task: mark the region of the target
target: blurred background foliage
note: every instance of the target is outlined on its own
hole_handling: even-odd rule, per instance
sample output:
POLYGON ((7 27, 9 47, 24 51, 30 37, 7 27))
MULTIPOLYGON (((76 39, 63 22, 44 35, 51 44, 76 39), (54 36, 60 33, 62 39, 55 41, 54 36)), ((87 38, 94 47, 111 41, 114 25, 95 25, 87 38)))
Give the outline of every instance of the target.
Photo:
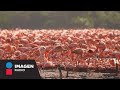
POLYGON ((37 29, 50 29, 69 28, 105 28, 120 29, 120 11, 0 11, 0 28, 20 28, 37 29))

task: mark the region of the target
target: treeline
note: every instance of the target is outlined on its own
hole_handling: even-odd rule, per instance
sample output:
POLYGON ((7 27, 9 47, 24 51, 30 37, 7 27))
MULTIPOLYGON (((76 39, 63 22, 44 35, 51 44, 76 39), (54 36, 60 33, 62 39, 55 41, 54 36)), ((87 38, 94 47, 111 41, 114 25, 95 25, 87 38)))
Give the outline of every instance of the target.
POLYGON ((0 11, 0 28, 22 28, 37 29, 41 29, 46 28, 44 29, 53 28, 57 29, 60 28, 105 28, 120 29, 120 11, 0 11))

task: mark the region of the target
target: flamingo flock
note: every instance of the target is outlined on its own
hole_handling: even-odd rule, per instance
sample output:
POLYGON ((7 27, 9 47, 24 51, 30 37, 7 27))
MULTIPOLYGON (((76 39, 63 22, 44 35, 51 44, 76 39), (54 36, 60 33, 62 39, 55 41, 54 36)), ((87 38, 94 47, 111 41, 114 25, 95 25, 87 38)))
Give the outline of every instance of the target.
POLYGON ((63 69, 68 70, 76 70, 74 71, 81 70, 85 71, 88 69, 92 69, 99 72, 100 71, 106 72, 109 71, 115 71, 117 63, 119 67, 120 65, 120 30, 109 30, 103 29, 97 28, 99 29, 82 29, 84 30, 79 29, 75 30, 71 29, 57 30, 44 30, 46 29, 38 30, 22 29, 8 30, 6 29, 0 30, 0 59, 3 60, 9 59, 20 60, 35 60, 39 68, 53 68, 58 66, 59 64, 63 69))

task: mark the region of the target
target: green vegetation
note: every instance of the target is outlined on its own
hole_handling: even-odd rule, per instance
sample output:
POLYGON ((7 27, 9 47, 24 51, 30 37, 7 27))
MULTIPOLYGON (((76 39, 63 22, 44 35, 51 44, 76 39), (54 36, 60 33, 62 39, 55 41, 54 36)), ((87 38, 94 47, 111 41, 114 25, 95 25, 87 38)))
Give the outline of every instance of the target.
POLYGON ((51 28, 56 28, 54 29, 61 28, 100 28, 105 28, 120 29, 120 12, 118 11, 0 11, 0 28, 24 28, 39 29, 46 28, 44 29, 51 28))

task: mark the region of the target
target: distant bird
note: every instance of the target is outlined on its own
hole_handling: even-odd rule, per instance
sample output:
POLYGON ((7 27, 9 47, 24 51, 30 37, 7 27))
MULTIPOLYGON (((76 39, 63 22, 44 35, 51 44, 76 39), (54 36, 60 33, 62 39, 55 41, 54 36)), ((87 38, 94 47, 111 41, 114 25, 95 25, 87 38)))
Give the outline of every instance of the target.
POLYGON ((83 50, 80 48, 78 48, 72 51, 72 53, 74 53, 78 55, 82 55, 83 54, 83 50))

